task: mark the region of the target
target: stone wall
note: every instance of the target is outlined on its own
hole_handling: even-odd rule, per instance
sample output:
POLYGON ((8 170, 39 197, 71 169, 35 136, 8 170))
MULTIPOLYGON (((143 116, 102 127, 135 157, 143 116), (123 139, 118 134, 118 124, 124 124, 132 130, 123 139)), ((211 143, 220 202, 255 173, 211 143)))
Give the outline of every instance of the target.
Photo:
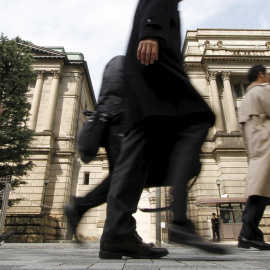
POLYGON ((60 237, 57 234, 57 229, 59 229, 58 220, 55 218, 46 215, 36 214, 38 215, 32 214, 9 214, 6 216, 6 220, 4 229, 4 233, 13 232, 15 233, 5 241, 7 242, 34 243, 40 243, 45 242, 48 240, 56 240, 60 237))

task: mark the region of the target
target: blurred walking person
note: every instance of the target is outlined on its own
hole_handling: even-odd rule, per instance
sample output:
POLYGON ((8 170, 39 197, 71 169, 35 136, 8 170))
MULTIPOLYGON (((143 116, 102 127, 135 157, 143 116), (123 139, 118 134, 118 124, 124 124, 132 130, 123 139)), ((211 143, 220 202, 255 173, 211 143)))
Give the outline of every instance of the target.
POLYGON ((224 253, 224 249, 211 243, 206 243, 195 233, 195 229, 191 221, 186 217, 187 205, 187 182, 200 173, 200 161, 199 156, 210 127, 214 124, 215 117, 210 108, 191 84, 182 66, 180 26, 178 7, 179 0, 140 0, 137 7, 126 56, 125 77, 127 84, 125 88, 126 104, 125 108, 126 136, 123 140, 119 157, 113 173, 112 180, 107 200, 107 216, 101 241, 100 250, 100 257, 104 259, 119 259, 125 256, 136 258, 159 258, 167 255, 168 251, 163 248, 152 248, 146 245, 137 237, 136 228, 136 222, 132 214, 136 212, 138 204, 143 188, 149 186, 172 186, 173 203, 172 208, 174 216, 169 235, 170 241, 194 246, 215 253, 224 253))
POLYGON ((265 67, 261 65, 256 65, 250 68, 247 76, 250 83, 247 89, 247 92, 242 102, 239 112, 239 120, 244 141, 246 146, 249 166, 246 178, 246 195, 248 198, 242 217, 243 224, 238 239, 238 247, 243 248, 248 248, 253 247, 262 250, 270 250, 270 244, 265 243, 263 232, 258 228, 270 196, 270 109, 270 80, 265 67))
MULTIPOLYGON (((98 206, 106 202, 111 180, 112 172, 115 166, 116 161, 120 152, 121 142, 123 138, 123 109, 124 81, 123 83, 124 64, 125 56, 117 56, 112 59, 109 62, 106 66, 104 71, 102 84, 99 96, 96 113, 99 115, 106 115, 106 125, 102 135, 103 139, 103 143, 106 150, 109 164, 109 175, 93 190, 83 197, 73 197, 71 204, 65 206, 65 210, 71 230, 78 242, 80 242, 77 232, 77 228, 83 215, 90 209, 98 206)), ((97 148, 101 146, 98 144, 97 148)))

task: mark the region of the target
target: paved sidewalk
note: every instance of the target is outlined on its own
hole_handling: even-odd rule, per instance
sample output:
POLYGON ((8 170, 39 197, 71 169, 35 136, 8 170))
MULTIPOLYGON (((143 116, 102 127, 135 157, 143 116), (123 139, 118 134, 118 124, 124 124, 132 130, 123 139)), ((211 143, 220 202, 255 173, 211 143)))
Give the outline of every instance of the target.
POLYGON ((110 269, 119 270, 133 270, 144 269, 149 270, 196 269, 270 269, 270 251, 259 251, 255 249, 244 250, 236 248, 236 245, 229 244, 225 245, 230 249, 231 253, 223 256, 206 253, 197 249, 187 247, 168 245, 163 246, 169 249, 170 254, 162 259, 144 260, 127 259, 119 260, 102 260, 98 258, 99 244, 85 244, 81 245, 69 243, 49 243, 39 244, 5 243, 0 249, 0 270, 20 269, 24 270, 29 269, 48 269, 52 270, 57 269, 70 269, 79 270, 83 269, 102 270, 110 269))

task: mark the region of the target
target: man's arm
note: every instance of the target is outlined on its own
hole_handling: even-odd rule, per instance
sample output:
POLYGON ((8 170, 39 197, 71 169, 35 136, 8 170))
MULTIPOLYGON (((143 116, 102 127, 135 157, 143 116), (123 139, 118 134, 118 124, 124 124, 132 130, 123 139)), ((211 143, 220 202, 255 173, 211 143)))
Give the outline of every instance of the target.
POLYGON ((173 13, 177 10, 178 4, 177 0, 143 0, 140 9, 140 29, 139 36, 140 40, 151 38, 155 38, 159 40, 164 46, 168 38, 171 20, 173 13))
POLYGON ((154 61, 158 60, 159 44, 165 45, 167 41, 168 37, 171 19, 174 9, 177 9, 178 2, 175 0, 146 0, 142 2, 140 9, 141 10, 140 33, 140 41, 137 52, 137 56, 138 60, 140 60, 142 64, 148 65, 154 63, 154 61))

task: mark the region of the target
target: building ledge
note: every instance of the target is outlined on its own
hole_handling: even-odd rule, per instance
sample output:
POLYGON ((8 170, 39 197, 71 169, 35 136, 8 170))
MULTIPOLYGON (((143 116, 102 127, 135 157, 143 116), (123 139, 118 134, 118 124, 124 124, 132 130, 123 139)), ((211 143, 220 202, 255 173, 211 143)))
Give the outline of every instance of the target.
POLYGON ((226 198, 212 198, 200 199, 195 202, 195 205, 198 206, 210 206, 214 207, 220 204, 235 203, 246 203, 247 199, 246 197, 228 197, 226 198))

